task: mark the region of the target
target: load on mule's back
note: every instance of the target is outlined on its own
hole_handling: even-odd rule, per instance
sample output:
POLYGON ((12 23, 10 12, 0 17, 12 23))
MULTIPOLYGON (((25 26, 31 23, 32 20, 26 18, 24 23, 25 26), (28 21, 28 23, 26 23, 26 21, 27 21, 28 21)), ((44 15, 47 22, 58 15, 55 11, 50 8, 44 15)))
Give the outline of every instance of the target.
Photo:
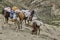
MULTIPOLYGON (((13 20, 14 22, 17 18, 17 16, 15 10, 17 10, 19 8, 15 6, 12 7, 12 13, 13 11, 12 15, 13 13, 12 18, 13 16, 13 20)), ((11 14, 11 13, 10 12, 10 14, 11 14)))
POLYGON ((6 7, 2 10, 2 14, 5 15, 5 13, 10 13, 11 9, 10 7, 6 7))

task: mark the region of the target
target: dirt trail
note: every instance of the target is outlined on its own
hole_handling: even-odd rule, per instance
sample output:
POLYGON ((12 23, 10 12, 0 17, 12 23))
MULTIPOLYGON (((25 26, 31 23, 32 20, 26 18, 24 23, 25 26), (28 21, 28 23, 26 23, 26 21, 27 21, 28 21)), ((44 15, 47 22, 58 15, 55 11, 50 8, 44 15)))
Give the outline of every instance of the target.
POLYGON ((13 29, 15 25, 12 25, 11 27, 7 24, 2 23, 5 21, 3 21, 3 17, 4 16, 0 15, 0 40, 60 40, 60 27, 58 27, 51 25, 45 24, 41 26, 41 30, 40 35, 32 35, 31 32, 31 28, 27 27, 23 24, 23 30, 22 30, 18 32, 17 31, 13 29))

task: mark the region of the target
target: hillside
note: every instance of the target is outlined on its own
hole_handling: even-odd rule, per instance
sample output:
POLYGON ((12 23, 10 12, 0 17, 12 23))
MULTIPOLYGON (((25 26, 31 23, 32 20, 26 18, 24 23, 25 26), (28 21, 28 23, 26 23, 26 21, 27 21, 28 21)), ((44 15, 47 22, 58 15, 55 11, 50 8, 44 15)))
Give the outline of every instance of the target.
MULTIPOLYGON (((58 26, 59 27, 56 26, 45 24, 42 22, 43 23, 40 27, 40 35, 32 35, 31 32, 32 28, 31 27, 24 24, 24 23, 23 21, 23 26, 21 30, 20 31, 16 31, 15 27, 17 26, 13 23, 14 22, 9 21, 9 24, 4 24, 4 20, 3 22, 4 18, 1 14, 0 16, 0 40, 60 40, 60 27, 58 26)), ((33 19, 33 21, 34 21, 34 20, 33 19)), ((38 21, 38 20, 37 19, 37 21, 38 21)), ((31 24, 30 23, 30 25, 31 25, 31 24)))
POLYGON ((11 6, 16 6, 20 9, 26 9, 33 10, 34 8, 35 12, 35 16, 37 17, 37 20, 42 21, 43 24, 42 25, 40 28, 40 35, 32 35, 31 32, 31 27, 29 26, 25 26, 25 24, 23 24, 23 29, 21 31, 17 32, 15 29, 16 25, 15 25, 9 21, 10 24, 4 24, 4 18, 0 13, 0 36, 0 40, 60 40, 60 0, 0 0, 0 12, 1 13, 3 8, 7 6, 13 7, 11 6))

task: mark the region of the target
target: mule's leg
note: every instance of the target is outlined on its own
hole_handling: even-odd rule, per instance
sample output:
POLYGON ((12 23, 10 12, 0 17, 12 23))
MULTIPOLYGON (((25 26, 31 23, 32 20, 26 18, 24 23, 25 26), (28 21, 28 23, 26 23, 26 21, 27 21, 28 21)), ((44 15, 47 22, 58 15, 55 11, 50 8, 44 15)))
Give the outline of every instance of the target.
POLYGON ((26 23, 26 18, 25 20, 25 25, 26 23))
POLYGON ((27 17, 23 18, 25 19, 25 25, 26 23, 27 17))
POLYGON ((28 17, 28 23, 29 25, 32 20, 32 17, 28 17))
POLYGON ((32 34, 33 35, 35 31, 33 28, 31 35, 32 34))
POLYGON ((35 33, 37 36, 37 29, 35 29, 35 33))
POLYGON ((6 18, 4 16, 4 25, 6 22, 6 18))
POLYGON ((9 18, 7 17, 6 23, 7 22, 8 23, 9 18))
POLYGON ((8 17, 5 17, 5 20, 7 24, 8 22, 8 17))
POLYGON ((39 29, 39 33, 38 36, 40 33, 40 27, 39 29))
POLYGON ((20 29, 20 20, 18 24, 18 29, 20 29))
POLYGON ((28 26, 29 24, 29 19, 28 21, 28 26))
POLYGON ((28 17, 27 20, 28 21, 28 25, 29 25, 30 17, 28 17))
POLYGON ((21 21, 21 30, 22 28, 22 19, 21 21))
POLYGON ((15 23, 16 27, 16 30, 17 32, 20 26, 19 25, 19 21, 16 19, 15 23))
POLYGON ((22 21, 20 19, 18 29, 22 29, 22 21))

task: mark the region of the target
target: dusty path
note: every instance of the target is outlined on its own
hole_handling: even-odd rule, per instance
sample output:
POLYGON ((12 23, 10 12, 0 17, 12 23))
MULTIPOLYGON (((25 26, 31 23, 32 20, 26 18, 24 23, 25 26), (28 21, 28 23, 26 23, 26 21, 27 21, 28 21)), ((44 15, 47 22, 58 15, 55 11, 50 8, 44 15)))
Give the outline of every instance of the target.
POLYGON ((31 28, 27 27, 25 27, 24 23, 23 25, 23 30, 22 30, 18 32, 13 29, 14 27, 14 26, 13 24, 11 28, 9 25, 5 24, 3 24, 3 17, 4 16, 0 15, 0 40, 60 40, 60 27, 58 27, 46 24, 41 26, 41 30, 40 35, 32 35, 31 32, 31 28), (2 28, 3 28, 3 29, 2 30, 2 28))

